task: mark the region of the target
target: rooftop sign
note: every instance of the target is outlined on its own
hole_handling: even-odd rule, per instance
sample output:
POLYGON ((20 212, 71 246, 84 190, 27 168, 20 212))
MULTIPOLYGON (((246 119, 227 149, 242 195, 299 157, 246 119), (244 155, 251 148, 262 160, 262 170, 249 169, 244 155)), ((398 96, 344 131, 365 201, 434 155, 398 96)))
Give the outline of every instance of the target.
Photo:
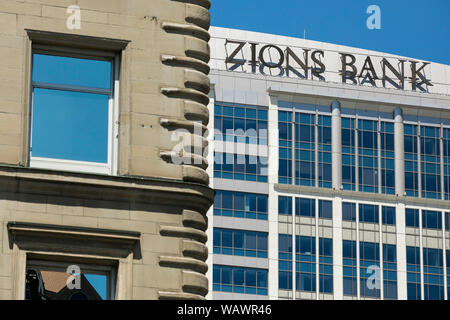
POLYGON ((331 52, 319 50, 284 47, 283 49, 276 45, 269 44, 261 45, 257 43, 226 39, 225 46, 227 56, 225 60, 227 70, 234 70, 241 66, 249 68, 249 72, 265 74, 267 70, 274 71, 277 76, 286 76, 290 78, 291 74, 302 79, 329 81, 326 77, 327 65, 324 61, 329 61, 325 54, 335 54, 337 61, 332 65, 339 70, 329 70, 339 73, 341 83, 363 84, 367 83, 375 87, 385 87, 388 82, 392 87, 403 90, 408 89, 428 92, 427 86, 433 86, 430 79, 426 78, 425 72, 429 63, 403 59, 387 59, 383 57, 366 56, 362 59, 352 54, 331 52), (408 86, 404 87, 406 82, 408 86))

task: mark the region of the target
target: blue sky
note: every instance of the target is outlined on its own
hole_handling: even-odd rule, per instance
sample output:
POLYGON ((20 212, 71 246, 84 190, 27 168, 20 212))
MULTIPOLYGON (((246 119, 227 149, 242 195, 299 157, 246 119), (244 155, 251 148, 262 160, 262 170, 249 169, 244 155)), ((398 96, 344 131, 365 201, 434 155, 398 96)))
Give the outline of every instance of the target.
POLYGON ((450 0, 298 0, 213 0, 211 11, 211 25, 221 27, 233 28, 303 38, 305 28, 307 39, 373 50, 441 63, 450 65, 450 0), (370 5, 376 5, 380 7, 381 13, 381 30, 369 30, 365 24, 370 15, 365 12, 370 5))

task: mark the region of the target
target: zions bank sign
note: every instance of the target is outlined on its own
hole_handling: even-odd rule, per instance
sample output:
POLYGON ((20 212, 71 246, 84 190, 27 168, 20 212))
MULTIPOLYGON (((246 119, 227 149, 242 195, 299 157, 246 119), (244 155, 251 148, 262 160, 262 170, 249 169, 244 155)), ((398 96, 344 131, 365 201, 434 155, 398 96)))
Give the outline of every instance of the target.
POLYGON ((383 57, 376 57, 366 56, 357 60, 356 56, 348 53, 341 53, 319 50, 292 48, 288 47, 282 48, 271 44, 261 45, 257 43, 233 40, 225 40, 226 56, 225 62, 227 70, 235 70, 239 68, 255 73, 267 74, 279 76, 296 77, 303 79, 330 81, 326 77, 326 71, 331 71, 339 74, 339 80, 343 83, 363 84, 367 83, 373 86, 389 87, 424 91, 428 91, 427 86, 434 86, 426 76, 428 62, 423 62, 401 59, 387 59, 383 57), (332 64, 335 69, 337 65, 339 70, 328 70, 325 61, 331 61, 331 57, 326 57, 327 54, 335 56, 337 63, 332 64))

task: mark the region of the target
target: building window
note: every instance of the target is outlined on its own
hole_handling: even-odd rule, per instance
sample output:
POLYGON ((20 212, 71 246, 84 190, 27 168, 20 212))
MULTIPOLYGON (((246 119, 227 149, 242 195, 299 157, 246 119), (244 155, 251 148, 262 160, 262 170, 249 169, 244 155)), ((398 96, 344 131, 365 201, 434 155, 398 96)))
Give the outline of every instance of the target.
POLYGON ((345 221, 356 221, 356 204, 354 203, 343 202, 342 205, 342 220, 345 221))
POLYGON ((279 215, 286 215, 291 216, 292 214, 292 197, 280 196, 278 198, 278 211, 279 215))
POLYGON ((442 250, 440 249, 423 248, 423 258, 424 264, 423 268, 424 276, 424 300, 444 300, 444 280, 443 276, 444 272, 443 267, 443 257, 442 250))
POLYGON ((318 118, 318 165, 318 179, 319 187, 328 188, 332 188, 332 160, 331 153, 332 149, 331 128, 331 116, 319 115, 318 118))
POLYGON ((240 143, 253 144, 267 145, 267 139, 268 135, 267 128, 267 122, 268 118, 267 109, 255 106, 227 104, 226 103, 216 102, 214 110, 214 118, 215 140, 218 141, 224 141, 240 143))
POLYGON ((444 170, 443 175, 444 173, 444 188, 445 200, 450 200, 450 129, 444 127, 443 132, 443 152, 444 170))
POLYGON ((442 229, 442 217, 441 212, 428 210, 422 210, 422 228, 443 230, 442 229))
POLYGON ((379 222, 379 215, 378 210, 379 210, 377 205, 361 204, 359 204, 359 220, 360 222, 369 223, 373 223, 378 224, 379 222))
POLYGON ((450 212, 446 212, 445 215, 445 230, 449 231, 450 229, 450 212))
POLYGON ((396 211, 395 207, 390 207, 382 206, 382 224, 387 225, 394 225, 395 227, 396 221, 396 211))
POLYGON ((268 270, 264 269, 231 266, 219 265, 213 265, 213 290, 215 291, 239 293, 245 294, 266 295, 268 294, 268 270))
POLYGON ((360 291, 361 297, 380 298, 380 290, 378 286, 376 286, 374 282, 379 281, 378 279, 373 280, 374 273, 380 268, 379 243, 365 242, 360 242, 360 291))
POLYGON ((279 289, 286 290, 292 290, 292 236, 284 234, 279 234, 279 259, 278 263, 279 267, 279 289))
POLYGON ((450 300, 450 250, 446 250, 446 257, 447 275, 447 299, 450 300))
POLYGON ((380 136, 381 144, 380 148, 381 152, 380 156, 381 158, 381 183, 382 193, 387 194, 395 194, 395 175, 394 171, 395 167, 395 160, 394 137, 394 124, 389 122, 381 122, 381 129, 380 136))
POLYGON ((440 128, 436 127, 429 127, 421 126, 420 129, 421 153, 421 169, 422 191, 422 197, 426 198, 441 199, 440 166, 440 128))
POLYGON ((319 200, 319 218, 330 219, 332 219, 333 208, 332 205, 332 201, 324 200, 319 200))
POLYGON ((110 266, 80 264, 33 260, 28 260, 26 268, 26 276, 25 300, 110 300, 114 298, 115 276, 115 269, 110 266))
POLYGON ((396 250, 396 246, 388 244, 383 244, 383 271, 384 299, 397 299, 397 269, 396 250))
POLYGON ((278 180, 280 184, 292 184, 292 163, 293 159, 292 154, 292 112, 279 111, 278 114, 279 143, 279 165, 278 180))
POLYGON ((305 186, 315 186, 315 116, 311 114, 300 113, 296 113, 295 118, 295 184, 305 186))
POLYGON ((267 157, 263 157, 228 153, 220 153, 214 152, 214 178, 218 178, 240 180, 260 182, 267 182, 267 157))
POLYGON ((365 120, 358 120, 358 136, 359 174, 359 191, 366 192, 371 192, 378 193, 378 158, 377 121, 365 120))
POLYGON ((343 240, 343 289, 344 295, 351 296, 357 296, 357 262, 356 241, 343 240))
POLYGON ((98 58, 80 55, 76 57, 35 49, 32 58, 32 93, 30 151, 30 166, 35 167, 60 170, 106 174, 114 174, 114 166, 117 140, 117 100, 114 100, 115 82, 119 79, 115 71, 118 67, 114 57, 108 58, 98 58))
POLYGON ((406 246, 407 260, 407 294, 408 300, 421 300, 421 293, 420 260, 420 248, 416 247, 406 246))
POLYGON ((311 217, 315 217, 315 199, 301 198, 295 198, 295 215, 298 216, 311 217))
POLYGON ((404 145, 405 167, 405 191, 407 196, 411 196, 418 197, 418 157, 417 130, 417 126, 415 125, 404 124, 404 145))
POLYGON ((419 210, 417 209, 406 208, 405 211, 405 219, 406 227, 420 228, 419 227, 419 210))
POLYGON ((296 290, 299 291, 316 292, 316 252, 315 237, 301 236, 296 236, 296 290))
POLYGON ((355 190, 355 131, 355 120, 350 118, 343 117, 341 120, 342 126, 342 174, 343 190, 355 190))
POLYGON ((333 243, 332 239, 324 238, 319 238, 319 292, 324 293, 333 294, 333 243))
POLYGON ((268 195, 237 192, 216 190, 214 205, 214 216, 221 216, 241 218, 264 220, 268 219, 268 195))
POLYGON ((247 231, 230 229, 214 228, 213 233, 213 252, 216 254, 220 254, 252 257, 267 258, 268 234, 264 232, 247 231))

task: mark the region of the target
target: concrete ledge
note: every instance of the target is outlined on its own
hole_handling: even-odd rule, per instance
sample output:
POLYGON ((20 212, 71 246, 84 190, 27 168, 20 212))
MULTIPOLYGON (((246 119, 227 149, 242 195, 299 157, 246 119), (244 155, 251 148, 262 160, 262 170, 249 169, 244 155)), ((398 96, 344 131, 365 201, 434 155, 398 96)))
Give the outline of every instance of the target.
MULTIPOLYGON (((165 179, 157 179, 145 177, 123 176, 113 176, 75 173, 0 165, 0 192, 34 194, 98 200, 116 201, 120 199, 124 201, 129 200, 145 203, 156 203, 171 206, 176 202, 185 203, 185 209, 189 209, 206 213, 214 199, 214 191, 205 185, 205 180, 200 180, 203 184, 185 181, 165 179)), ((204 170, 196 168, 202 172, 208 178, 204 170)))
POLYGON ((182 218, 183 224, 184 226, 199 229, 203 231, 206 231, 207 227, 207 223, 206 216, 205 216, 198 212, 190 210, 183 210, 182 218))
POLYGON ((176 268, 195 271, 205 275, 208 269, 208 265, 202 261, 196 259, 184 257, 168 256, 159 256, 159 264, 163 267, 176 268))
POLYGON ((160 300, 206 300, 203 296, 195 294, 180 292, 160 291, 158 291, 158 295, 160 300))
POLYGON ((160 226, 160 234, 164 236, 179 237, 190 239, 198 241, 202 243, 206 243, 207 239, 207 234, 203 231, 192 228, 187 227, 165 226, 160 226))
POLYGON ((198 294, 204 296, 208 293, 208 279, 202 274, 196 272, 188 271, 183 271, 182 274, 182 287, 184 292, 192 293, 194 294, 198 294))

